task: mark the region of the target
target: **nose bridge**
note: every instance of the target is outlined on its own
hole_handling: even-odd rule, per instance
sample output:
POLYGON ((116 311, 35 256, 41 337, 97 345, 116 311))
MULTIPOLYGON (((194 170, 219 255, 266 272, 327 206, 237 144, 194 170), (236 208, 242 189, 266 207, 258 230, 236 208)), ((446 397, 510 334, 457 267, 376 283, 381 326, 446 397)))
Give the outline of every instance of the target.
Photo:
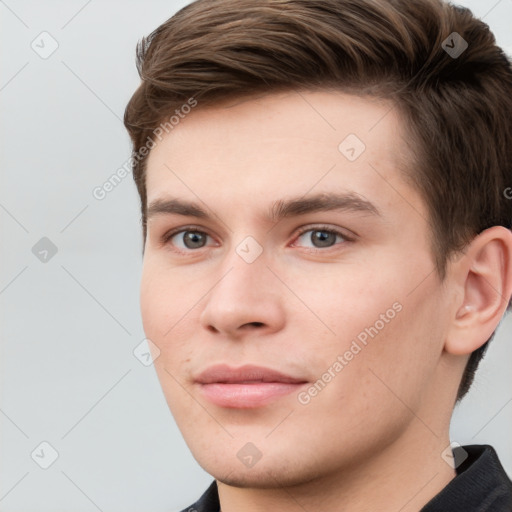
MULTIPOLYGON (((268 259, 268 248, 264 250, 264 231, 252 232, 247 228, 248 224, 240 223, 232 223, 231 229, 229 249, 222 257, 222 264, 221 262, 222 274, 225 276, 219 284, 229 289, 232 285, 235 290, 239 289, 240 281, 250 283, 257 276, 261 278, 264 274, 269 272, 266 266, 268 259)), ((242 286, 241 290, 245 290, 242 286)))
POLYGON ((262 324, 276 328, 282 320, 282 312, 278 297, 279 292, 275 284, 271 282, 277 280, 267 267, 268 258, 262 245, 253 237, 249 235, 233 246, 228 255, 225 255, 221 267, 223 271, 207 296, 206 303, 201 315, 201 322, 204 327, 209 328, 213 327, 218 331, 234 334, 241 326, 248 324, 262 324))
POLYGON ((267 294, 265 283, 267 282, 268 278, 267 274, 271 274, 267 268, 267 257, 262 245, 252 236, 247 236, 237 244, 232 247, 229 254, 224 257, 222 277, 212 289, 211 298, 215 297, 218 300, 236 301, 237 300, 247 303, 260 299, 265 296, 267 300, 271 298, 267 294))

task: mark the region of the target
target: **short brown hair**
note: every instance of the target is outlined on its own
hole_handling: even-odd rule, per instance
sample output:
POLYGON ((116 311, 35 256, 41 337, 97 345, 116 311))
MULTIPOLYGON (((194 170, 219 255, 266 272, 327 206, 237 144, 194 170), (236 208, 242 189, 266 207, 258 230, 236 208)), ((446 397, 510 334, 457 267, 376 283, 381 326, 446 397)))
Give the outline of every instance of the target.
MULTIPOLYGON (((448 256, 464 248, 471 239, 486 228, 496 225, 511 227, 512 201, 504 193, 512 184, 512 65, 486 24, 474 17, 470 10, 437 0, 197 0, 183 8, 137 44, 137 68, 142 81, 126 107, 124 121, 133 143, 132 162, 133 175, 141 200, 143 239, 145 245, 147 201, 145 179, 147 155, 159 126, 167 128, 169 115, 193 98, 200 108, 225 99, 280 90, 329 89, 390 99, 401 114, 410 136, 410 148, 414 158, 407 176, 422 194, 429 212, 432 252, 440 278, 444 279, 448 256), (455 46, 454 36, 469 45, 457 56, 446 51, 455 46)), ((491 337, 483 346, 471 354, 457 394, 459 401, 468 391, 491 337)))

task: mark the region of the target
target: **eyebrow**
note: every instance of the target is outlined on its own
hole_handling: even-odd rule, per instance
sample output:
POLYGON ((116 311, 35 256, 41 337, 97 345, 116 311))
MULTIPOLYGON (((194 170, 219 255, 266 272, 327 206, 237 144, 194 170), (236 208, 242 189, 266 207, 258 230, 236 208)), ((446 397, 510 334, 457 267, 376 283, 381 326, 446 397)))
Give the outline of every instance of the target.
MULTIPOLYGON (((351 192, 342 194, 328 193, 322 193, 307 197, 299 197, 275 201, 267 212, 265 218, 273 223, 281 219, 310 213, 328 211, 337 211, 360 212, 377 216, 382 216, 379 210, 375 205, 358 194, 351 192)), ((196 203, 175 198, 163 198, 154 200, 149 204, 146 217, 149 221, 153 216, 165 214, 169 215, 173 214, 208 219, 212 217, 207 211, 196 203)))

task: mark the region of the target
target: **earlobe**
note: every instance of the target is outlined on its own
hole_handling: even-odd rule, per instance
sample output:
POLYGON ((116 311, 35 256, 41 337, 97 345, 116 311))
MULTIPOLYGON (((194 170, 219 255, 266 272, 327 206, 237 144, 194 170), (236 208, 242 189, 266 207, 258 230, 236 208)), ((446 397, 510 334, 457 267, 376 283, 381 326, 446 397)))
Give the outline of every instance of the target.
POLYGON ((495 226, 485 230, 473 239, 464 255, 454 265, 453 272, 454 280, 463 290, 461 297, 454 307, 454 315, 444 348, 448 352, 455 355, 469 354, 479 348, 491 337, 507 308, 512 292, 512 232, 504 227, 500 226, 495 226))

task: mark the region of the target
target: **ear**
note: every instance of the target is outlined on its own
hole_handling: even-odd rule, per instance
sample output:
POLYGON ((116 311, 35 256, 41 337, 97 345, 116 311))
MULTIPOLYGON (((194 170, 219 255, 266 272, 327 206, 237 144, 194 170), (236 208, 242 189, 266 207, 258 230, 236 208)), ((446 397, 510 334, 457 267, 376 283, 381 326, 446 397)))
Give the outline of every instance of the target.
POLYGON ((502 226, 494 226, 485 230, 474 238, 461 258, 452 264, 451 274, 460 292, 457 296, 457 300, 454 306, 454 313, 444 347, 447 352, 457 355, 469 354, 484 344, 492 335, 506 311, 512 292, 512 231, 502 226))

